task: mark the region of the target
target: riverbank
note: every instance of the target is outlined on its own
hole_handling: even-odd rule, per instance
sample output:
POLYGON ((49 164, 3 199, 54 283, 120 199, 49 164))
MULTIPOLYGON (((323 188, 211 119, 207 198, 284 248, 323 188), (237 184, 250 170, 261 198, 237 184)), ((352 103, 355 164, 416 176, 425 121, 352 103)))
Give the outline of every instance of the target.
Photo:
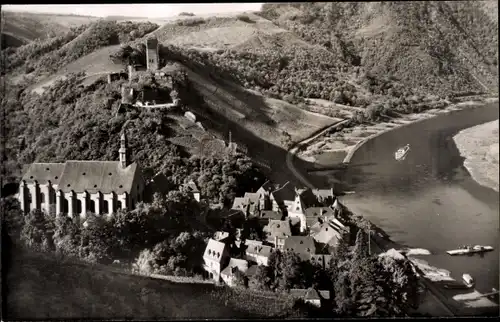
POLYGON ((498 192, 499 188, 499 120, 487 123, 463 130, 453 137, 456 145, 462 157, 465 157, 464 166, 469 172, 472 178, 481 185, 491 188, 498 192))
POLYGON ((353 155, 363 144, 369 140, 389 131, 411 124, 435 117, 442 114, 446 114, 468 108, 472 108, 489 103, 498 102, 498 98, 487 98, 481 101, 471 100, 449 105, 442 109, 431 109, 421 113, 416 113, 401 115, 401 117, 389 119, 385 122, 359 125, 352 128, 345 128, 340 131, 330 132, 325 133, 325 135, 319 136, 310 141, 308 146, 303 148, 296 155, 303 160, 314 163, 316 168, 321 169, 321 168, 331 166, 332 164, 349 163, 353 155))

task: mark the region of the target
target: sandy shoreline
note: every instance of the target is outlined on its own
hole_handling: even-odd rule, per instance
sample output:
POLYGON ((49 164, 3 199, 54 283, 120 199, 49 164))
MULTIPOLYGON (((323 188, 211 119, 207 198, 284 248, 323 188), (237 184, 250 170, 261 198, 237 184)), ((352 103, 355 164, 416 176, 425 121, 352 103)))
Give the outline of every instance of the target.
POLYGON ((303 160, 318 164, 318 169, 323 165, 322 159, 329 159, 324 161, 325 165, 332 165, 332 163, 349 163, 355 152, 367 141, 384 133, 397 128, 425 120, 443 114, 447 114, 454 111, 475 107, 494 102, 498 102, 498 98, 488 98, 483 101, 467 101, 449 105, 442 109, 434 109, 428 110, 423 113, 415 113, 403 115, 401 118, 394 118, 389 121, 371 125, 361 125, 338 132, 327 134, 319 137, 309 142, 307 148, 297 153, 297 156, 303 160))
POLYGON ((465 159, 464 164, 471 176, 475 181, 482 185, 493 189, 498 192, 499 190, 499 135, 499 120, 486 123, 463 130, 453 137, 456 145, 461 154, 465 159))

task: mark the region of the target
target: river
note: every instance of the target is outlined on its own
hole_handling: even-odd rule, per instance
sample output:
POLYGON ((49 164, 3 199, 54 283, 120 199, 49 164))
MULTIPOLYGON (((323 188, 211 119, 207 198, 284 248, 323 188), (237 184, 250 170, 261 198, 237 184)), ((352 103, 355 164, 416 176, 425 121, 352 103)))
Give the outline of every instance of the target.
POLYGON ((340 197, 344 204, 356 213, 365 217, 381 228, 396 242, 412 247, 428 249, 433 254, 421 257, 432 265, 449 270, 454 278, 461 280, 461 274, 470 273, 476 280, 476 289, 481 292, 490 292, 493 286, 498 289, 499 281, 499 193, 475 182, 463 166, 463 160, 452 138, 462 129, 498 119, 498 102, 484 106, 439 116, 385 133, 365 143, 354 155, 346 170, 331 174, 346 185, 343 189, 355 191, 355 194, 340 197), (448 256, 446 250, 454 249, 463 244, 479 244, 495 246, 495 251, 475 256, 448 256), (394 151, 407 143, 411 145, 411 150, 404 161, 398 162, 394 159, 394 151))

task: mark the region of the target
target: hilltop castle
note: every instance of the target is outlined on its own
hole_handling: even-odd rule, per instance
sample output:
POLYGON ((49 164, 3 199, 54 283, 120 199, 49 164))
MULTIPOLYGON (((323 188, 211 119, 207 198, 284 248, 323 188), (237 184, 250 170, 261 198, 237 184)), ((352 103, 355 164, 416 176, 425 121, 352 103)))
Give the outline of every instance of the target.
POLYGON ((24 174, 20 185, 18 197, 23 211, 28 212, 32 210, 41 210, 47 213, 66 214, 71 217, 77 215, 86 216, 87 212, 98 214, 111 214, 119 209, 134 209, 137 202, 144 200, 144 191, 145 185, 140 168, 137 163, 129 163, 126 134, 122 133, 120 140, 119 161, 67 161, 63 163, 34 163, 29 166, 24 174))

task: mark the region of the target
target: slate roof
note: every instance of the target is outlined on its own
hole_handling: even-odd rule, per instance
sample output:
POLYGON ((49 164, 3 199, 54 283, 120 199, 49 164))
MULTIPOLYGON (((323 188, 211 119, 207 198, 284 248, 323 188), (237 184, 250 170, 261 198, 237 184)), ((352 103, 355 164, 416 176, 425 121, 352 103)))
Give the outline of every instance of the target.
POLYGON ((226 246, 224 243, 217 241, 213 239, 209 239, 208 243, 203 256, 204 258, 208 258, 212 260, 218 261, 220 263, 223 259, 224 249, 225 251, 226 246))
POLYGON ((71 192, 69 191, 96 193, 94 192, 109 193, 113 192, 120 194, 126 192, 130 194, 137 169, 137 164, 133 163, 123 169, 118 161, 67 161, 64 163, 33 163, 23 177, 23 180, 30 182, 38 181, 40 183, 45 183, 49 180, 58 184, 58 188, 65 192, 71 192))
POLYGON ((310 261, 314 264, 317 264, 324 268, 329 268, 330 266, 330 262, 333 256, 331 255, 317 254, 313 254, 315 255, 311 255, 310 261))
POLYGON ((53 184, 59 184, 65 165, 64 163, 33 163, 30 165, 26 165, 24 174, 22 178, 26 183, 33 183, 36 181, 40 184, 45 184, 49 182, 49 181, 53 184))
POLYGON ((193 180, 190 180, 186 185, 186 186, 191 192, 196 193, 196 192, 200 192, 200 191, 196 184, 193 180))
POLYGON ((246 241, 245 239, 245 244, 246 246, 253 245, 262 245, 263 243, 262 241, 254 240, 247 239, 246 241))
POLYGON ((311 236, 292 236, 284 240, 284 251, 291 251, 297 253, 303 260, 308 259, 311 254, 314 254, 316 250, 314 240, 311 236))
POLYGON ((220 241, 228 237, 229 237, 229 233, 228 232, 220 231, 216 231, 214 234, 214 239, 218 241, 220 241))
POLYGON ((222 270, 221 274, 229 276, 232 275, 234 269, 238 269, 241 273, 246 273, 248 269, 248 262, 245 260, 230 258, 230 260, 228 266, 222 270))
POLYGON ((249 203, 249 201, 247 198, 243 197, 235 197, 231 209, 235 209, 239 210, 246 211, 246 207, 249 203))
POLYGON ((323 198, 326 199, 331 198, 335 198, 335 196, 333 192, 333 188, 331 189, 314 189, 313 188, 312 193, 319 198, 323 198))
POLYGON ((318 242, 324 244, 332 245, 332 246, 336 245, 337 241, 342 238, 342 232, 340 232, 331 225, 332 224, 327 223, 323 223, 318 226, 315 227, 315 231, 310 235, 318 242))
POLYGON ((279 220, 281 220, 283 216, 281 213, 275 211, 269 210, 262 210, 260 213, 260 219, 279 220))
POLYGON ((330 297, 330 292, 326 290, 326 291, 322 290, 318 291, 312 288, 308 288, 310 289, 291 289, 290 291, 290 295, 294 297, 301 298, 305 300, 314 300, 329 299, 330 297))
POLYGON ((246 253, 253 254, 251 255, 256 255, 265 257, 269 257, 270 256, 272 252, 272 246, 254 244, 250 244, 248 245, 247 246, 246 253))
POLYGON ((263 230, 269 233, 268 238, 281 237, 291 236, 291 232, 290 223, 288 220, 269 220, 269 224, 265 226, 263 230))
POLYGON ((82 192, 86 191, 90 193, 94 193, 99 191, 103 193, 109 193, 113 192, 120 194, 125 192, 130 193, 137 168, 137 163, 131 164, 123 170, 118 161, 67 161, 58 187, 65 192, 73 191, 78 192, 82 192))
POLYGON ((253 265, 249 267, 246 272, 246 276, 249 277, 253 276, 257 273, 258 265, 253 265))

